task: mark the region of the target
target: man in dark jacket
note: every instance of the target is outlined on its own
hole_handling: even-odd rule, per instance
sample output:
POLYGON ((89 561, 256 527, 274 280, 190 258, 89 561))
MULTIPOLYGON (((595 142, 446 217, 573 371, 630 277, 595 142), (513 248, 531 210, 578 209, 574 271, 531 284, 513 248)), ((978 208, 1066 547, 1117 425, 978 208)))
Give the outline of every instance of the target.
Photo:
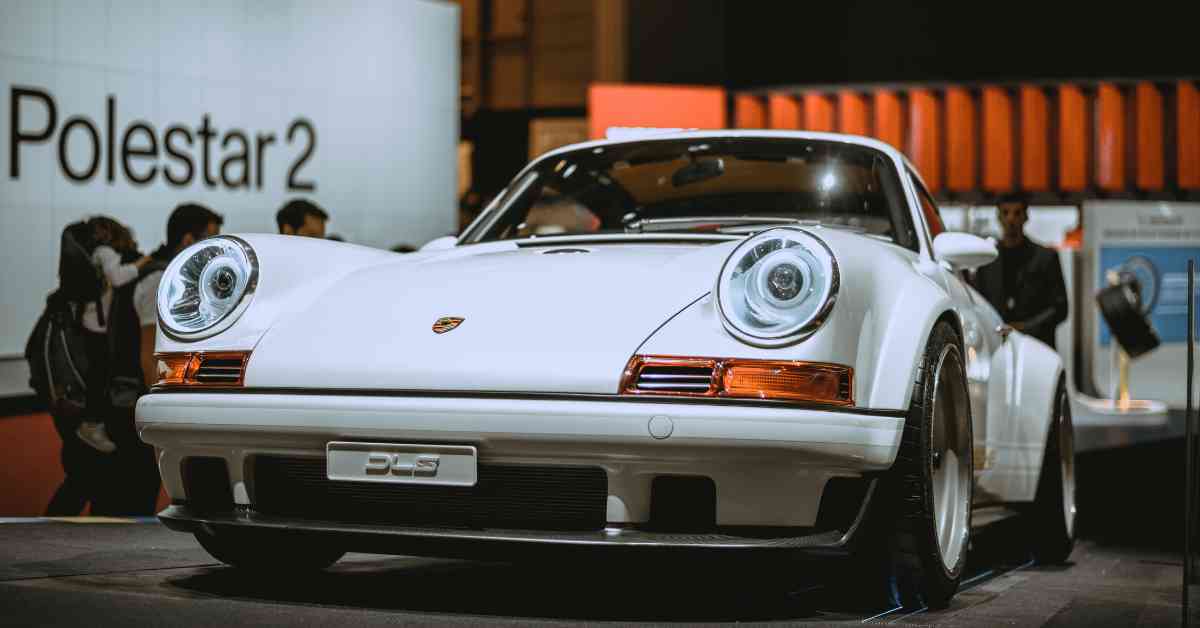
POLYGON ((1021 197, 1007 197, 998 204, 998 217, 1003 228, 1003 236, 999 244, 999 258, 975 272, 974 285, 997 310, 1007 324, 1054 347, 1056 326, 1068 317, 1068 301, 1060 262, 1056 251, 1036 244, 1025 236, 1024 227, 1028 219, 1028 205, 1021 197))

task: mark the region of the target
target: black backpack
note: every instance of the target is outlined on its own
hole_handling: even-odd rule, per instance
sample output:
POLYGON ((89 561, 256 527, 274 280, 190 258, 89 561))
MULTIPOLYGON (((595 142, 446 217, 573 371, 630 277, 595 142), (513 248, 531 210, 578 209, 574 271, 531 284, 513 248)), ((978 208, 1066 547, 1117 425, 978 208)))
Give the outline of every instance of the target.
MULTIPOLYGON (((91 256, 97 245, 94 239, 92 229, 86 222, 76 222, 65 227, 60 238, 59 279, 59 292, 62 299, 68 302, 82 304, 98 301, 103 293, 104 285, 101 275, 92 262, 91 256)), ((102 318, 103 312, 98 309, 98 313, 102 318)), ((101 325, 105 324, 101 317, 101 325)))
POLYGON ((58 290, 47 298, 46 308, 38 320, 26 344, 25 355, 30 371, 30 384, 41 401, 46 404, 53 415, 69 420, 79 418, 85 410, 87 395, 87 377, 89 362, 79 315, 82 305, 66 301, 58 290))
MULTIPOLYGON (((48 296, 46 307, 36 324, 26 344, 25 355, 30 367, 30 385, 55 416, 71 419, 81 415, 86 405, 86 379, 89 361, 85 346, 82 316, 85 305, 90 302, 98 303, 103 292, 104 284, 100 274, 91 261, 91 255, 96 246, 90 226, 84 221, 65 226, 60 239, 59 288, 48 296)), ((103 308, 97 307, 98 316, 104 325, 103 308)))

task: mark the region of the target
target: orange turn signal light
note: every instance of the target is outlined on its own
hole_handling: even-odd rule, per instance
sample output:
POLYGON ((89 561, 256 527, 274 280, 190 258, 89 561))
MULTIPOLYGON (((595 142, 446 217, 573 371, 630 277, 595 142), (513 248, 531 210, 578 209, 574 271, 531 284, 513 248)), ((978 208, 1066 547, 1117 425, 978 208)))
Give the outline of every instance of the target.
POLYGON ((816 402, 837 405, 853 405, 852 384, 852 369, 841 365, 789 362, 734 360, 726 363, 722 378, 722 388, 727 396, 768 399, 781 399, 816 402))
POLYGON ((622 394, 642 394, 787 400, 838 406, 854 406, 853 368, 837 364, 795 361, 665 356, 634 356, 625 371, 621 388, 622 394))
POLYGON ((243 385, 245 367, 250 352, 189 352, 187 353, 163 353, 155 354, 157 362, 157 377, 154 387, 202 387, 206 388, 239 387, 243 385))
POLYGON ((157 378, 154 386, 176 386, 185 384, 188 369, 194 370, 193 363, 194 354, 186 353, 184 354, 156 354, 157 362, 157 378))

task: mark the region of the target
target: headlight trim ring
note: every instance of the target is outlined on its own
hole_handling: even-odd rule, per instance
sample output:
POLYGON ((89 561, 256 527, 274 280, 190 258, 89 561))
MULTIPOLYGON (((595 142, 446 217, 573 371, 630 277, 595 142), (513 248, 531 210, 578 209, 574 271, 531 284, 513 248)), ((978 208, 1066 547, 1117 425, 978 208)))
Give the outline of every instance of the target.
POLYGON ((817 331, 827 320, 835 305, 840 288, 840 270, 837 260, 828 244, 821 238, 807 229, 794 227, 777 227, 759 232, 740 243, 726 258, 717 277, 714 294, 719 317, 726 331, 746 344, 763 348, 772 348, 790 345, 802 341, 817 331), (731 273, 730 267, 741 263, 751 248, 758 246, 774 238, 783 238, 795 242, 811 256, 822 263, 822 271, 828 274, 828 289, 823 291, 823 299, 809 317, 795 329, 779 335, 766 335, 748 330, 737 319, 737 314, 729 311, 725 302, 728 297, 727 282, 727 273, 731 273), (811 245, 807 242, 799 242, 803 237, 816 245, 811 245))
POLYGON ((260 273, 259 261, 253 247, 242 238, 232 235, 220 235, 197 242, 178 254, 164 271, 156 298, 156 310, 159 327, 169 338, 184 342, 193 342, 214 336, 228 329, 238 320, 249 306, 255 293, 260 273), (245 287, 239 296, 237 304, 219 317, 216 321, 205 327, 190 331, 173 326, 163 314, 162 304, 164 300, 162 294, 174 274, 178 274, 182 266, 207 246, 211 246, 216 239, 231 243, 238 247, 247 260, 249 272, 245 287))

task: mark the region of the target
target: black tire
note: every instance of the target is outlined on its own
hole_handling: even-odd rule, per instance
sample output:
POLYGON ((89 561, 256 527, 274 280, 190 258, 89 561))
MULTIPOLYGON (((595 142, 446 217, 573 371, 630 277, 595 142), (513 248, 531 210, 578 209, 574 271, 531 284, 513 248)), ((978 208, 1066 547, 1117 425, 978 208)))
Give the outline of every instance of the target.
POLYGON ((267 533, 244 533, 236 531, 229 531, 213 535, 205 532, 196 532, 195 537, 202 547, 215 558, 225 564, 242 569, 257 571, 286 572, 309 572, 323 570, 334 564, 344 555, 345 551, 298 537, 281 536, 267 533))
POLYGON ((1056 394, 1053 414, 1048 432, 1044 458, 1035 500, 1029 516, 1030 537, 1033 544, 1032 549, 1036 562, 1043 564, 1058 564, 1066 562, 1073 550, 1075 542, 1073 477, 1074 469, 1073 425, 1069 403, 1064 383, 1060 380, 1056 394), (1065 498, 1064 467, 1071 476, 1071 495, 1065 498))
POLYGON ((970 406, 960 339, 952 326, 940 321, 931 334, 916 382, 897 458, 885 483, 879 519, 879 532, 887 538, 886 547, 880 549, 885 566, 884 572, 895 602, 907 608, 946 608, 957 590, 965 566, 969 541, 971 502, 974 485, 970 406), (940 458, 933 449, 934 421, 939 365, 946 377, 942 403, 952 402, 954 439, 965 438, 966 447, 957 463, 966 465, 968 477, 964 491, 966 500, 965 527, 956 540, 960 544, 954 564, 948 567, 944 564, 938 538, 934 501, 934 467, 940 458))

